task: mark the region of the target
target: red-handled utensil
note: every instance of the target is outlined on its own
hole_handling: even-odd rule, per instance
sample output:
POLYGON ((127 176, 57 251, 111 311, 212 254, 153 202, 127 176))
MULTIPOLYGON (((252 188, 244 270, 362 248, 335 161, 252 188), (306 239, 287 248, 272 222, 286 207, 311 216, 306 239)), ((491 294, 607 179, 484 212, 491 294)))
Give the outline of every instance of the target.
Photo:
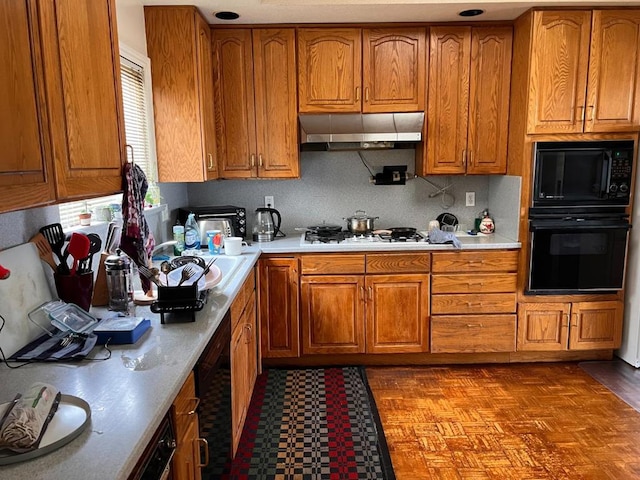
POLYGON ((89 253, 90 247, 90 242, 89 238, 85 235, 80 233, 74 232, 71 237, 68 247, 68 252, 73 258, 73 265, 70 274, 75 275, 77 268, 79 260, 87 257, 89 253))

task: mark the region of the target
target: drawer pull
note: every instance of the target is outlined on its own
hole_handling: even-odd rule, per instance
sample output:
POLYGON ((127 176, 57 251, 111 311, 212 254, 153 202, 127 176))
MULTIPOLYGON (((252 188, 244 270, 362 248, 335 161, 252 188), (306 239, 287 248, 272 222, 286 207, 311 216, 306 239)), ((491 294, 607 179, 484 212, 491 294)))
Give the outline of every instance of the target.
POLYGON ((479 323, 481 324, 467 324, 466 326, 469 328, 483 328, 483 324, 479 323))
POLYGON ((180 415, 184 415, 191 416, 196 414, 200 402, 200 398, 196 397, 193 397, 188 400, 195 402, 194 403, 194 405, 192 409, 185 412, 179 412, 180 415))

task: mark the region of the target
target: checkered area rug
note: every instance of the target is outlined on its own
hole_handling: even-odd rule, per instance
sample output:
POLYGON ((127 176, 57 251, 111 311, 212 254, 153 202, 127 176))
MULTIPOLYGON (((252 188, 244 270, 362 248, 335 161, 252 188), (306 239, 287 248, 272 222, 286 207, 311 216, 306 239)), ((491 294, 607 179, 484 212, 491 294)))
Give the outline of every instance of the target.
POLYGON ((391 479, 395 478, 375 405, 368 386, 364 369, 359 367, 284 370, 280 369, 267 369, 258 377, 238 451, 234 460, 226 465, 222 479, 289 479, 293 480, 330 479, 391 479))

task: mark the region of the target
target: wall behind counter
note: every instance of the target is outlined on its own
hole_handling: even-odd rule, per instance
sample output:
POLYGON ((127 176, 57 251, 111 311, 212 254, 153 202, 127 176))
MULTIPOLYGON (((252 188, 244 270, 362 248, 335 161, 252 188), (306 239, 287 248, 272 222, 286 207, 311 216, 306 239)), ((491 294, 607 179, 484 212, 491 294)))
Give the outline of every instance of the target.
MULTIPOLYGON (((343 217, 350 217, 358 210, 365 210, 368 216, 381 217, 375 221, 375 228, 405 226, 426 230, 429 221, 445 211, 456 215, 464 228, 472 228, 474 219, 485 208, 492 208, 492 203, 496 203, 496 213, 501 212, 495 219, 498 231, 509 238, 517 238, 517 224, 519 201, 519 178, 499 176, 429 176, 428 180, 439 186, 453 185, 446 191, 454 196, 439 194, 428 198, 439 190, 420 177, 407 181, 406 185, 374 185, 369 182, 370 174, 356 152, 302 152, 301 157, 301 178, 294 180, 224 180, 188 185, 189 205, 236 205, 246 208, 250 223, 256 208, 264 205, 264 195, 274 195, 275 208, 282 214, 282 229, 288 234, 295 234, 295 227, 305 227, 324 222, 346 226, 343 217), (476 192, 476 207, 465 207, 465 192, 476 192)), ((374 174, 382 172, 382 166, 406 165, 409 172, 414 172, 414 150, 362 151, 366 163, 374 174)))

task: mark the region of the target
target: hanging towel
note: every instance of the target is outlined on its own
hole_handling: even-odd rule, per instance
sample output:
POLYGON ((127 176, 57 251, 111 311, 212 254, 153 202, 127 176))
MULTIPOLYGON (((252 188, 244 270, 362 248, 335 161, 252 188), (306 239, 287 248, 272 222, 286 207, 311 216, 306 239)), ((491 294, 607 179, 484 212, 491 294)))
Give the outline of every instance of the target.
MULTIPOLYGON (((148 188, 148 183, 145 175, 141 168, 134 163, 126 163, 123 172, 123 199, 122 204, 123 226, 120 247, 138 266, 149 266, 152 253, 155 246, 153 235, 150 231, 143 212, 144 208, 144 201, 148 188)), ((151 290, 151 281, 140 274, 141 286, 145 293, 151 290)))

